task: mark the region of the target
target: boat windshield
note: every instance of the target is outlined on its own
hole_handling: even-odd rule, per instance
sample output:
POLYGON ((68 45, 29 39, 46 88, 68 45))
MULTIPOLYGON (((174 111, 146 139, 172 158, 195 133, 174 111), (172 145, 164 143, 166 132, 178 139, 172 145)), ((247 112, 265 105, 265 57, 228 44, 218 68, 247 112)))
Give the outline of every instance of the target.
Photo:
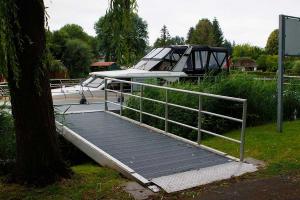
POLYGON ((82 85, 85 87, 98 88, 99 86, 103 84, 104 80, 104 79, 97 77, 92 77, 94 76, 90 77, 84 81, 82 85))
POLYGON ((137 69, 145 70, 149 71, 150 70, 159 63, 165 58, 169 55, 168 54, 173 50, 170 48, 157 48, 155 49, 154 49, 149 53, 139 62, 132 68, 137 69))

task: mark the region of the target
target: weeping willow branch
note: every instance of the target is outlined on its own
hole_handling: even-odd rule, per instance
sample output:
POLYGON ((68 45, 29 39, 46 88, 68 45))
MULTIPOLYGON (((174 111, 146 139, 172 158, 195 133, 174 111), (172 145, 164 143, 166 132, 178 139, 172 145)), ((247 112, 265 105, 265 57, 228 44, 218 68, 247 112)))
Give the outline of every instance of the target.
POLYGON ((137 9, 137 1, 135 0, 110 0, 110 5, 108 10, 108 14, 109 20, 114 31, 112 37, 114 38, 113 41, 115 41, 115 46, 117 47, 116 52, 116 57, 118 62, 128 64, 130 59, 130 52, 128 43, 129 39, 129 37, 133 29, 132 27, 133 23, 134 15, 136 13, 137 9))
POLYGON ((18 23, 17 16, 17 8, 14 0, 0 0, 0 71, 6 78, 8 71, 8 67, 10 67, 12 72, 13 72, 15 81, 18 82, 19 76, 19 71, 17 53, 17 48, 22 51, 22 41, 20 35, 20 27, 18 23))

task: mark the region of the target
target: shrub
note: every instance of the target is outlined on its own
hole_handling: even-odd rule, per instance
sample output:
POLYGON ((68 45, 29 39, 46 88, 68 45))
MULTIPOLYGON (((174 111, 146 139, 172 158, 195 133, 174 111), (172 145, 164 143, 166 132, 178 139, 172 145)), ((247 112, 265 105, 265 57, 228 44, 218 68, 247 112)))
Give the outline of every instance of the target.
POLYGON ((292 72, 298 75, 300 75, 300 60, 296 60, 298 61, 294 61, 292 67, 292 72))
POLYGON ((252 46, 249 44, 242 44, 240 45, 236 45, 233 49, 233 56, 234 58, 241 57, 249 57, 255 60, 261 55, 264 54, 264 50, 261 48, 256 46, 252 46))
POLYGON ((15 136, 13 120, 12 116, 5 110, 6 108, 6 106, 1 106, 0 109, 0 160, 16 159, 15 158, 16 149, 15 146, 15 136))
POLYGON ((259 56, 257 60, 258 68, 259 69, 264 70, 262 71, 276 72, 278 68, 278 56, 276 55, 262 55, 260 56, 259 56))
MULTIPOLYGON (((254 79, 253 76, 242 74, 232 74, 234 75, 216 77, 216 83, 209 80, 205 80, 199 85, 186 82, 177 83, 170 86, 174 87, 189 90, 216 94, 247 99, 248 110, 247 115, 247 125, 251 126, 263 124, 269 122, 275 121, 276 117, 277 100, 276 95, 276 81, 263 81, 254 79)), ((207 111, 230 116, 238 118, 242 118, 242 104, 223 100, 218 100, 214 98, 203 97, 202 101, 203 109, 207 111)), ((207 130, 219 133, 223 133, 236 128, 241 127, 239 123, 233 122, 219 118, 207 115, 203 115, 202 120, 202 127, 207 130)), ((295 109, 300 110, 300 90, 287 85, 284 98, 285 119, 293 119, 295 109)), ((196 112, 189 111, 169 106, 169 119, 187 124, 192 126, 197 127, 198 116, 196 112)), ((184 94, 176 92, 169 92, 168 102, 194 108, 198 108, 198 97, 188 94, 184 94)), ((143 101, 143 110, 150 113, 163 117, 165 110, 164 105, 147 101, 143 101)), ((169 131, 184 137, 195 140, 197 133, 188 129, 169 123, 169 131)), ((156 89, 146 88, 144 94, 147 97, 160 100, 165 99, 165 92, 156 89)), ((164 121, 151 117, 143 115, 143 122, 164 130, 164 121)), ((139 99, 134 98, 130 98, 127 104, 131 107, 139 109, 139 99)), ((131 118, 139 119, 139 114, 133 111, 125 110, 124 114, 131 118)))

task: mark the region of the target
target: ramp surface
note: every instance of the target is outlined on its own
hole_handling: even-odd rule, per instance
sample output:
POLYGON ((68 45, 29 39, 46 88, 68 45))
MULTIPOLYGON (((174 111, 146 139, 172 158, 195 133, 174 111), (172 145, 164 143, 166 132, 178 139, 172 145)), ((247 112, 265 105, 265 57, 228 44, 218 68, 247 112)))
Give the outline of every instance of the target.
MULTIPOLYGON (((92 113, 87 113, 69 114, 64 116, 63 124, 80 136, 108 154, 133 170, 142 177, 150 181, 152 180, 158 185, 162 187, 168 192, 176 191, 199 185, 198 182, 177 188, 174 185, 170 186, 167 182, 172 182, 173 178, 178 181, 178 174, 191 171, 192 172, 202 169, 208 169, 214 166, 230 165, 230 163, 240 163, 225 157, 193 145, 181 141, 130 122, 108 113, 104 112, 94 112, 92 113)), ((208 183, 209 180, 204 181, 205 174, 202 173, 200 182, 208 183)), ((214 176, 213 181, 218 180, 214 176)), ((179 184, 181 184, 179 179, 179 184)))

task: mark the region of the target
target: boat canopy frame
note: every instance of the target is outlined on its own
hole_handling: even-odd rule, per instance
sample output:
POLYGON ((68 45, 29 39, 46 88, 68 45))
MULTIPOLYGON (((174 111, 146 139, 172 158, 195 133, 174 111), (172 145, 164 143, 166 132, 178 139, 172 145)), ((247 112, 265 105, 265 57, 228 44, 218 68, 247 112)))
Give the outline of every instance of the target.
POLYGON ((172 71, 180 72, 184 72, 190 75, 190 74, 195 75, 204 74, 212 71, 214 72, 218 72, 222 71, 222 68, 226 67, 226 70, 228 73, 229 69, 229 51, 227 48, 219 47, 214 47, 195 45, 191 45, 186 51, 184 55, 181 58, 181 59, 173 69, 172 71), (198 60, 196 60, 196 57, 198 57, 198 60), (198 55, 195 54, 197 53, 198 55))

